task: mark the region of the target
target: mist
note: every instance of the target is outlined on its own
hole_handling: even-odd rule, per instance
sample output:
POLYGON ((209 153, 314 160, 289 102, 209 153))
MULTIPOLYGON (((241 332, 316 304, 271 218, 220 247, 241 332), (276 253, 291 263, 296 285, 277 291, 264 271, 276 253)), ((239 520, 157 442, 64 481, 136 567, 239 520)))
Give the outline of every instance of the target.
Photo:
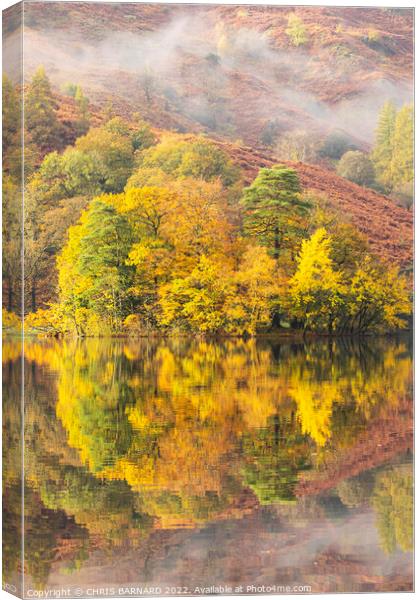
POLYGON ((393 81, 378 70, 362 84, 355 82, 351 64, 332 58, 327 64, 326 59, 301 48, 279 49, 270 35, 245 27, 233 28, 221 20, 200 17, 196 14, 177 15, 154 31, 131 32, 103 30, 100 41, 83 40, 76 28, 60 29, 25 29, 25 62, 28 78, 39 64, 43 64, 54 85, 59 88, 67 81, 80 83, 91 100, 100 105, 111 96, 120 97, 135 110, 141 111, 145 95, 162 100, 167 111, 179 114, 209 130, 224 135, 239 137, 245 140, 253 136, 248 134, 243 107, 250 111, 260 130, 267 121, 280 120, 283 130, 303 129, 322 133, 339 129, 367 144, 372 142, 379 110, 385 101, 392 100, 399 106, 412 100, 412 89, 403 81, 393 81), (332 92, 341 86, 344 90, 337 100, 332 92))

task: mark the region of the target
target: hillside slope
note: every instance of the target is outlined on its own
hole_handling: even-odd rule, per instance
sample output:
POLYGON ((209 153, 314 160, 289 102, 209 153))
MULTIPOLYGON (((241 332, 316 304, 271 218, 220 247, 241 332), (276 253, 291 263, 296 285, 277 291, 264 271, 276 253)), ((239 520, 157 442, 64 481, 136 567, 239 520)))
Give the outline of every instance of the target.
POLYGON ((261 142, 263 132, 274 123, 277 132, 299 129, 317 132, 341 128, 361 143, 370 143, 379 107, 388 98, 399 104, 412 98, 411 82, 413 71, 413 18, 411 10, 364 8, 186 5, 55 3, 30 2, 25 10, 26 73, 28 77, 39 64, 43 63, 57 88, 68 80, 81 83, 94 103, 103 106, 111 100, 121 114, 139 112, 156 127, 181 131, 204 131, 216 133, 232 140, 239 138, 252 145, 261 142), (287 29, 291 12, 301 19, 305 32, 305 41, 296 47, 287 29))
POLYGON ((217 141, 218 145, 225 150, 242 169, 247 183, 252 181, 261 167, 267 167, 280 162, 295 168, 298 173, 302 187, 306 190, 312 190, 327 199, 327 204, 339 213, 350 220, 367 238, 373 252, 379 256, 399 265, 404 269, 411 270, 413 257, 413 213, 408 209, 398 206, 389 198, 355 184, 320 166, 286 161, 252 148, 238 146, 221 141, 217 141))
MULTIPOLYGON (((339 214, 351 221, 356 228, 366 236, 374 253, 409 272, 412 270, 413 252, 413 215, 412 211, 396 204, 393 200, 370 189, 364 188, 341 177, 327 168, 317 165, 282 160, 260 147, 254 148, 227 141, 219 137, 210 137, 221 149, 227 153, 240 168, 243 175, 244 183, 249 184, 254 179, 261 167, 269 167, 277 163, 287 164, 298 172, 303 189, 310 190, 326 199, 326 204, 339 214)), ((72 124, 76 118, 74 100, 57 94, 57 103, 59 107, 58 117, 72 132, 72 124)), ((91 106, 92 126, 98 126, 106 119, 97 107, 91 106)), ((163 129, 154 128, 155 136, 159 138, 166 133, 163 129)), ((191 136, 187 133, 183 138, 187 139, 191 136)), ((69 137, 68 144, 75 142, 69 137)))

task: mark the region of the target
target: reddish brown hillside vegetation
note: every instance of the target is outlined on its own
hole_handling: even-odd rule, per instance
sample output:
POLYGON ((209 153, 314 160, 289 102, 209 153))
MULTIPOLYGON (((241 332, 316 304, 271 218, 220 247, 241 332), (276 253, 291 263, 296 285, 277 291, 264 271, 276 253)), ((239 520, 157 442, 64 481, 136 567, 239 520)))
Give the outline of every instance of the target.
POLYGON ((156 127, 181 131, 210 131, 231 139, 240 138, 251 145, 261 141, 263 132, 275 121, 277 132, 298 129, 320 131, 342 128, 352 135, 357 131, 361 143, 371 140, 378 108, 389 97, 400 103, 410 98, 413 60, 413 11, 375 8, 358 8, 263 6, 220 6, 131 4, 41 3, 28 3, 25 13, 25 37, 27 45, 34 48, 25 59, 27 76, 42 62, 57 88, 66 80, 79 82, 92 101, 103 107, 111 98, 116 107, 128 116, 137 110, 156 127), (304 29, 304 41, 296 46, 289 32, 289 19, 292 14, 299 19, 304 29), (358 126, 358 118, 363 120, 363 127, 358 126))
POLYGON ((368 239, 372 250, 379 256, 408 270, 412 269, 413 251, 412 229, 413 225, 413 215, 411 211, 397 205, 387 197, 353 183, 340 177, 334 173, 319 166, 280 160, 273 156, 251 148, 237 146, 229 143, 217 141, 218 145, 225 150, 240 167, 244 173, 246 183, 250 183, 255 177, 260 168, 267 167, 280 162, 286 163, 296 169, 299 174, 302 187, 306 190, 312 190, 326 198, 329 206, 350 220, 368 239))

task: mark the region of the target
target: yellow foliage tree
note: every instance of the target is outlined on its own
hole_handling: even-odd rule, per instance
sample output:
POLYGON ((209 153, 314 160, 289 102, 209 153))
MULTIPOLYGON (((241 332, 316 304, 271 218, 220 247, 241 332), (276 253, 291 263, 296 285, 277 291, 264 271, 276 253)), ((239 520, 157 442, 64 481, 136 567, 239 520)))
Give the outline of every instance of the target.
POLYGON ((290 281, 290 293, 291 313, 303 323, 304 329, 308 328, 332 332, 336 326, 338 315, 343 303, 343 287, 342 274, 335 270, 331 256, 331 239, 324 228, 319 228, 309 239, 303 241, 301 250, 297 260, 297 271, 290 281))
POLYGON ((255 335, 260 328, 268 328, 271 324, 273 311, 277 305, 280 292, 279 274, 276 260, 268 255, 267 249, 259 246, 248 246, 233 277, 233 281, 235 285, 234 292, 226 301, 227 330, 238 335, 248 334, 255 335))
POLYGON ((193 331, 200 333, 215 333, 224 331, 226 320, 224 312, 224 304, 227 296, 232 294, 232 284, 227 277, 223 265, 219 264, 213 259, 202 255, 198 264, 187 277, 175 279, 169 283, 162 286, 159 291, 161 312, 160 321, 161 325, 177 325, 181 327, 191 327, 193 331))
POLYGON ((361 332, 380 327, 390 329, 397 329, 405 326, 405 321, 400 317, 410 315, 411 307, 406 278, 400 274, 398 268, 375 263, 370 256, 366 256, 364 260, 359 264, 350 282, 347 293, 346 307, 350 316, 350 330, 361 332))

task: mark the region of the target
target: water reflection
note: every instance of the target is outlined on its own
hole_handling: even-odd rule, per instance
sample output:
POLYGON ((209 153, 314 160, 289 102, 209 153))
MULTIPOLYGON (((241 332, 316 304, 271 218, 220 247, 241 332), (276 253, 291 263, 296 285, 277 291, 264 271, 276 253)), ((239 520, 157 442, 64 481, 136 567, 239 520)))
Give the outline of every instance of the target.
MULTIPOLYGON (((302 344, 244 341, 208 342, 182 339, 147 341, 90 340, 25 342, 26 566, 28 582, 36 587, 87 582, 98 586, 108 579, 121 585, 131 581, 188 586, 221 583, 232 585, 262 580, 265 584, 297 582, 313 586, 314 592, 411 589, 412 509, 411 433, 412 427, 412 357, 407 339, 383 339, 360 342, 328 340, 302 344), (349 524, 359 527, 359 540, 349 535, 349 524), (211 550, 217 538, 218 550, 211 550)), ((19 517, 19 475, 16 457, 19 445, 19 346, 7 339, 3 347, 4 372, 9 392, 4 405, 10 443, 4 479, 7 522, 6 547, 9 573, 18 570, 19 548, 15 533, 19 517)))

